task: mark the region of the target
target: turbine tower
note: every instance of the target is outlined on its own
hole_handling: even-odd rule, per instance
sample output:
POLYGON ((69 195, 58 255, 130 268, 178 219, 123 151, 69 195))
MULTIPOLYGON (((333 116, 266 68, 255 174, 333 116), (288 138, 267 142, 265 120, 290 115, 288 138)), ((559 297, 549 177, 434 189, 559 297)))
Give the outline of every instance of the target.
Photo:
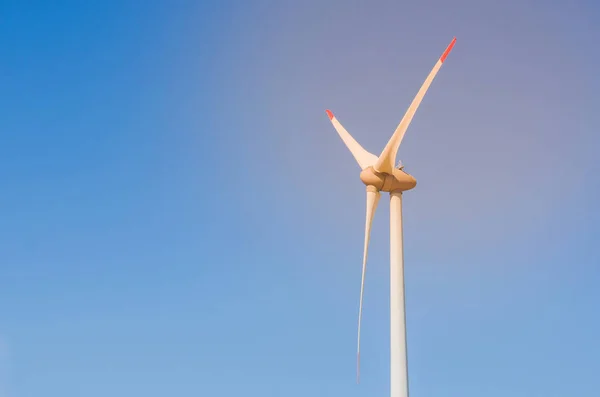
POLYGON ((350 151, 361 168, 360 179, 366 186, 366 216, 358 324, 357 363, 357 382, 360 376, 360 338, 365 275, 372 220, 380 198, 381 191, 390 193, 390 376, 390 387, 391 397, 408 397, 408 376, 406 330, 404 276, 402 210, 402 193, 416 187, 416 179, 404 171, 402 165, 394 166, 396 157, 400 144, 411 121, 430 85, 455 44, 457 38, 453 39, 435 65, 418 92, 392 136, 378 157, 367 151, 347 132, 330 110, 325 110, 339 135, 350 151))

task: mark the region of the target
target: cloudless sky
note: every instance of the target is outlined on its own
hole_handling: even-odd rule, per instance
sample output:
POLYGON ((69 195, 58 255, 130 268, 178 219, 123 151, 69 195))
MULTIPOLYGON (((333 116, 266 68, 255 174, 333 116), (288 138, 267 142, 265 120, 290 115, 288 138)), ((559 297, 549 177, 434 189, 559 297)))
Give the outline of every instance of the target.
POLYGON ((208 396, 384 396, 389 394, 389 205, 384 194, 375 219, 366 285, 361 384, 355 385, 355 345, 365 200, 357 166, 323 112, 328 107, 366 149, 379 154, 428 72, 454 35, 459 39, 408 130, 399 155, 419 186, 404 197, 410 387, 412 397, 598 396, 600 388, 600 254, 599 78, 600 6, 593 1, 286 1, 2 1, 0 8, 0 397, 208 396))

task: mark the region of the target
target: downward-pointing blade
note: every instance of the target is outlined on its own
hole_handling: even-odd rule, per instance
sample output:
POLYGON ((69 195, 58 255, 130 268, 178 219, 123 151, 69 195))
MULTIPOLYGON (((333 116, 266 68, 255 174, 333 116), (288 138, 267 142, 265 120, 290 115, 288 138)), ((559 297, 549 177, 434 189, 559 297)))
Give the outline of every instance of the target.
POLYGON ((380 197, 380 192, 373 186, 367 186, 366 214, 363 261, 361 281, 360 300, 359 305, 358 328, 357 355, 357 384, 360 379, 360 342, 361 326, 365 279, 367 256, 368 258, 368 249, 370 238, 371 227, 373 219, 380 197))
POLYGON ((406 131, 412 120, 422 100, 439 70, 456 42, 456 38, 454 38, 444 52, 435 65, 416 95, 397 128, 385 147, 374 166, 375 170, 385 173, 391 173, 393 169, 398 149, 406 131))

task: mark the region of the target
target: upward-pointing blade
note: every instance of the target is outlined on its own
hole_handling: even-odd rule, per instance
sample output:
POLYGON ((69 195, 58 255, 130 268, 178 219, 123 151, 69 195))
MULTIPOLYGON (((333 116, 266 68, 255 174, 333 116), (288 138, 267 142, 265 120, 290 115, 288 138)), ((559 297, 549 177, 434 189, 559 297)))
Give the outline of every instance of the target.
POLYGON ((394 133, 382 152, 374 166, 375 170, 385 173, 392 173, 395 160, 399 146, 410 123, 428 89, 445 60, 456 42, 456 37, 451 42, 437 62, 418 92, 394 133))
POLYGON ((380 197, 380 192, 373 186, 367 186, 366 220, 365 225, 364 248, 361 282, 360 299, 359 305, 358 328, 357 357, 357 383, 360 379, 360 341, 361 325, 365 278, 367 257, 368 257, 368 248, 369 244, 371 227, 373 219, 380 197))
POLYGON ((362 169, 368 168, 368 167, 373 165, 377 160, 377 156, 369 152, 362 147, 348 132, 341 124, 333 114, 330 110, 325 110, 332 123, 339 135, 350 151, 361 168, 362 169))

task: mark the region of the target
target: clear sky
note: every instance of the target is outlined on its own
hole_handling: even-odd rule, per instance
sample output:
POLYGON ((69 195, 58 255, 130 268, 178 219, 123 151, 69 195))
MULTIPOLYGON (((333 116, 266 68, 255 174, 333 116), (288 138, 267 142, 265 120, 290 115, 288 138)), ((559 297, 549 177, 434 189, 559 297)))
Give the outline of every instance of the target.
POLYGON ((458 40, 411 125, 398 154, 419 185, 404 198, 410 384, 412 397, 596 397, 600 388, 600 254, 599 110, 600 8, 596 1, 341 1, 2 1, 0 7, 0 397, 257 396, 384 396, 389 394, 389 205, 385 194, 375 217, 365 296, 361 385, 355 385, 355 345, 365 200, 358 167, 324 114, 327 107, 368 150, 379 154, 431 67, 454 35, 458 40))

